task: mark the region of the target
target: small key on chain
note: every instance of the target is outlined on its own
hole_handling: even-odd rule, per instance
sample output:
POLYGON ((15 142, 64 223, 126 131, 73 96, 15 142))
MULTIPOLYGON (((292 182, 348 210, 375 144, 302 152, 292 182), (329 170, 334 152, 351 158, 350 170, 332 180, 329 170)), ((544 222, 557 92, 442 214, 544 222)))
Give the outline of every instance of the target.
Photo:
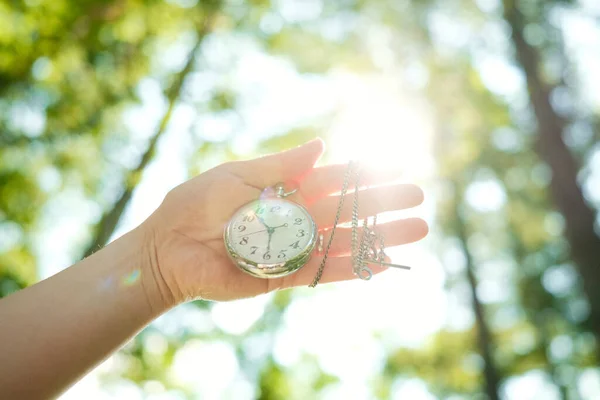
POLYGON ((410 270, 411 268, 412 267, 408 266, 396 264, 385 262, 374 260, 372 260, 368 259, 364 261, 367 263, 371 263, 383 266, 390 267, 407 270, 410 270))
POLYGON ((371 259, 367 258, 363 260, 363 267, 359 269, 356 274, 358 276, 364 280, 369 280, 373 274, 371 269, 366 266, 369 264, 374 264, 382 266, 408 270, 412 267, 408 266, 386 262, 376 259, 371 259), (362 275, 362 272, 364 272, 368 275, 362 275))
POLYGON ((377 260, 365 259, 362 267, 354 272, 358 277, 363 280, 370 280, 373 274, 372 270, 365 265, 369 264, 375 264, 383 266, 409 270, 412 268, 407 266, 390 263, 377 260))
POLYGON ((365 266, 370 263, 388 267, 398 268, 401 269, 410 270, 412 267, 407 266, 390 263, 378 261, 379 260, 374 260, 366 259, 364 266, 354 273, 361 279, 364 280, 371 280, 373 273, 369 267, 365 266))
POLYGON ((363 222, 363 235, 362 235, 359 248, 363 255, 361 259, 363 265, 354 272, 360 278, 364 280, 370 280, 373 274, 372 270, 366 265, 371 264, 376 264, 382 266, 408 270, 412 267, 382 261, 386 258, 385 251, 385 244, 384 235, 376 233, 377 219, 377 214, 373 218, 373 224, 370 229, 368 225, 368 218, 365 218, 363 222), (372 257, 364 257, 365 253, 369 254, 372 257), (379 241, 379 250, 377 247, 376 242, 379 241))

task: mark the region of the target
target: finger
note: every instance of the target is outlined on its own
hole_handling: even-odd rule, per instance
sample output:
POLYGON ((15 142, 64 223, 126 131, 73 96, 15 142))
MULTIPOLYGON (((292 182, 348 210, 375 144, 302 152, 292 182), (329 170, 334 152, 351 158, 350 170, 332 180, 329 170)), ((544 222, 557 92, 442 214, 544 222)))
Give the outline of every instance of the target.
POLYGON ((229 166, 237 175, 242 177, 248 184, 262 189, 273 185, 277 183, 300 179, 311 170, 322 154, 324 150, 324 144, 322 140, 318 138, 292 149, 251 160, 234 162, 229 166))
MULTIPOLYGON (((328 259, 320 280, 319 284, 357 279, 359 278, 353 273, 351 257, 335 257, 328 259)), ((282 279, 282 288, 310 285, 314 280, 319 268, 322 258, 320 257, 312 257, 310 261, 301 269, 297 272, 282 279)), ((369 268, 374 275, 378 274, 388 269, 374 264, 370 264, 369 268)))
MULTIPOLYGON (((346 164, 339 164, 335 165, 331 165, 315 168, 304 178, 299 187, 303 197, 308 202, 340 191, 344 182, 344 179, 348 165, 346 164)), ((360 179, 360 187, 379 185, 389 183, 399 179, 401 172, 396 169, 377 170, 370 168, 363 168, 360 179)))
MULTIPOLYGON (((360 219, 371 216, 387 211, 399 210, 414 207, 422 203, 424 199, 423 192, 420 187, 410 184, 398 184, 400 185, 385 186, 372 188, 365 190, 359 191, 359 200, 358 215, 360 219)), ((319 229, 329 228, 333 225, 335 216, 339 205, 340 196, 328 196, 320 199, 308 207, 310 213, 313 217, 319 229)), ((352 216, 354 196, 353 191, 346 194, 340 216, 339 223, 350 221, 352 216)))
MULTIPOLYGON (((415 242, 424 238, 428 233, 428 226, 426 222, 419 218, 410 218, 377 225, 377 232, 384 235, 386 248, 405 244, 415 242)), ((338 227, 335 232, 329 253, 329 257, 347 256, 351 254, 351 250, 352 228, 342 228, 338 227)), ((324 249, 326 247, 331 235, 331 230, 324 233, 324 249)), ((359 238, 362 233, 362 227, 358 230, 359 238)))

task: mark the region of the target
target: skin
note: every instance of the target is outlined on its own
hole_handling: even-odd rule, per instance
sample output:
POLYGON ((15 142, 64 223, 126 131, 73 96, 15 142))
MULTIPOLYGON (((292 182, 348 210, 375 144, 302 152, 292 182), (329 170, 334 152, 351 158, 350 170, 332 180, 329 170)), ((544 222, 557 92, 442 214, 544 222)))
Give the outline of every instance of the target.
MULTIPOLYGON (((321 258, 314 254, 308 264, 294 274, 276 279, 259 279, 243 273, 228 259, 223 242, 223 229, 235 211, 244 204, 256 199, 264 188, 283 181, 287 187, 298 187, 299 191, 288 199, 306 206, 320 229, 331 228, 339 199, 334 193, 340 190, 346 165, 314 166, 323 151, 323 142, 317 139, 297 148, 254 160, 226 163, 194 178, 173 189, 158 209, 138 227, 91 256, 51 277, 0 301, 0 398, 43 399, 56 397, 111 354, 154 319, 177 305, 193 299, 223 301, 251 297, 276 290, 309 284, 313 280, 321 258)), ((377 173, 365 171, 361 182, 367 185, 387 185, 361 190, 361 217, 417 206, 424 200, 419 186, 392 183, 397 177, 395 172, 377 173)), ((350 229, 338 228, 321 283, 356 279, 350 268, 350 229)), ((419 217, 380 224, 388 247, 421 240, 428 232, 427 224, 419 217)), ((347 198, 340 222, 351 220, 351 202, 347 198)), ((374 274, 385 269, 372 266, 374 274)))

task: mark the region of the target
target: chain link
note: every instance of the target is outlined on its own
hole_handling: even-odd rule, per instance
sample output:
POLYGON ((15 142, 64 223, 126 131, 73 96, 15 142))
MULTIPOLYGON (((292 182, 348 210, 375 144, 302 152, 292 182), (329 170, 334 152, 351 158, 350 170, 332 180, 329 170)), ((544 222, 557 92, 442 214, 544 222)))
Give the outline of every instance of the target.
MULTIPOLYGON (((327 260, 328 256, 339 221, 343 207, 345 197, 349 184, 351 174, 355 168, 355 166, 356 162, 350 161, 345 173, 342 188, 335 218, 323 257, 320 264, 319 268, 313 281, 309 286, 313 288, 318 284, 322 276, 327 260)), ((357 164, 356 168, 358 168, 357 164)))
POLYGON ((363 266, 364 244, 364 234, 359 244, 358 236, 359 210, 359 194, 360 172, 358 168, 355 172, 355 183, 352 214, 352 225, 351 244, 352 256, 353 272, 357 275, 363 266))

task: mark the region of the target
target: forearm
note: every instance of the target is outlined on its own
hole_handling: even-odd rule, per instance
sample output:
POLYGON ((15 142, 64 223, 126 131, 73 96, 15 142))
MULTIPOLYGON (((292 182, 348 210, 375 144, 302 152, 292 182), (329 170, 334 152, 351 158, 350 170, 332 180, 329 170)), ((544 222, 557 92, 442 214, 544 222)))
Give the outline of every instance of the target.
POLYGON ((86 259, 50 278, 0 301, 0 398, 43 399, 55 397, 104 359, 168 307, 153 277, 152 252, 145 249, 149 244, 142 229, 136 229, 86 259))

